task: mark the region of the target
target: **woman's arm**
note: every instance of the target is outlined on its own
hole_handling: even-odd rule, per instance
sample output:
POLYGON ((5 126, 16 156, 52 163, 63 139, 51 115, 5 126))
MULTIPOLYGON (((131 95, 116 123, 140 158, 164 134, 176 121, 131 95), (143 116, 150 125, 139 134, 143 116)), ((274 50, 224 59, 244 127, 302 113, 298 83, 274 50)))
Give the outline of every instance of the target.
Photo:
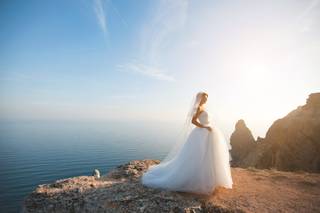
POLYGON ((205 126, 198 122, 197 119, 200 113, 201 113, 200 108, 199 106, 197 109, 197 110, 192 119, 192 123, 197 126, 201 128, 205 128, 209 130, 210 131, 211 131, 211 127, 209 126, 205 126))

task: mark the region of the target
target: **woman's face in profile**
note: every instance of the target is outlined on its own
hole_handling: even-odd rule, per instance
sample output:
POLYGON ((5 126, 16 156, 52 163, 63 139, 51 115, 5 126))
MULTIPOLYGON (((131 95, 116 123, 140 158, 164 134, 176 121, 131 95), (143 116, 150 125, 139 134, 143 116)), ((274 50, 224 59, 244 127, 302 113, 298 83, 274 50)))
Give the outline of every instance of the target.
POLYGON ((202 101, 201 99, 201 104, 203 104, 207 102, 208 96, 207 94, 203 94, 202 101))

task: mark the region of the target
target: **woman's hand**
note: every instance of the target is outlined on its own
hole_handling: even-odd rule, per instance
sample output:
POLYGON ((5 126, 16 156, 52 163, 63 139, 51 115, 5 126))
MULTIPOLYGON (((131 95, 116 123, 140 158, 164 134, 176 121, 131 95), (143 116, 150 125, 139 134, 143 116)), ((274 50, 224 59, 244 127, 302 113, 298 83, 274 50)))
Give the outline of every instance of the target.
POLYGON ((209 131, 212 131, 212 127, 208 126, 205 128, 209 131))

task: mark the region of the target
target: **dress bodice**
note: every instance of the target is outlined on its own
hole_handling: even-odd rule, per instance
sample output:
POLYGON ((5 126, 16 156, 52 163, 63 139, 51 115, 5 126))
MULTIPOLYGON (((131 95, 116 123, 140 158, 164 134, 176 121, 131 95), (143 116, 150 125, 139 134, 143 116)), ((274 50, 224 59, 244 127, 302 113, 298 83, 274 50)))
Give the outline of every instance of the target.
POLYGON ((209 113, 205 110, 203 111, 199 114, 198 118, 200 122, 200 124, 205 125, 209 125, 210 123, 210 117, 209 113))

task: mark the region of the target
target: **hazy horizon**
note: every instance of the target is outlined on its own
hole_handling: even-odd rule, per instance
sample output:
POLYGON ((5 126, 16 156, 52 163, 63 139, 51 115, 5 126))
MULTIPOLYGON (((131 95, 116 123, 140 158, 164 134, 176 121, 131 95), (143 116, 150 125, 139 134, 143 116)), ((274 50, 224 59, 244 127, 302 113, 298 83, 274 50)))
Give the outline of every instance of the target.
POLYGON ((266 131, 275 120, 304 104, 309 94, 320 91, 320 0, 301 1, 297 0, 269 1, 195 1, 191 0, 159 1, 146 0, 140 1, 84 0, 56 1, 40 1, 32 0, 25 4, 20 1, 2 1, 0 19, 2 30, 0 37, 1 46, 0 77, 0 120, 62 120, 97 121, 110 120, 127 121, 180 122, 184 120, 192 98, 197 91, 205 91, 209 94, 208 101, 208 110, 212 113, 214 122, 222 128, 225 133, 230 134, 237 120, 244 119, 254 135, 263 137, 266 131))

